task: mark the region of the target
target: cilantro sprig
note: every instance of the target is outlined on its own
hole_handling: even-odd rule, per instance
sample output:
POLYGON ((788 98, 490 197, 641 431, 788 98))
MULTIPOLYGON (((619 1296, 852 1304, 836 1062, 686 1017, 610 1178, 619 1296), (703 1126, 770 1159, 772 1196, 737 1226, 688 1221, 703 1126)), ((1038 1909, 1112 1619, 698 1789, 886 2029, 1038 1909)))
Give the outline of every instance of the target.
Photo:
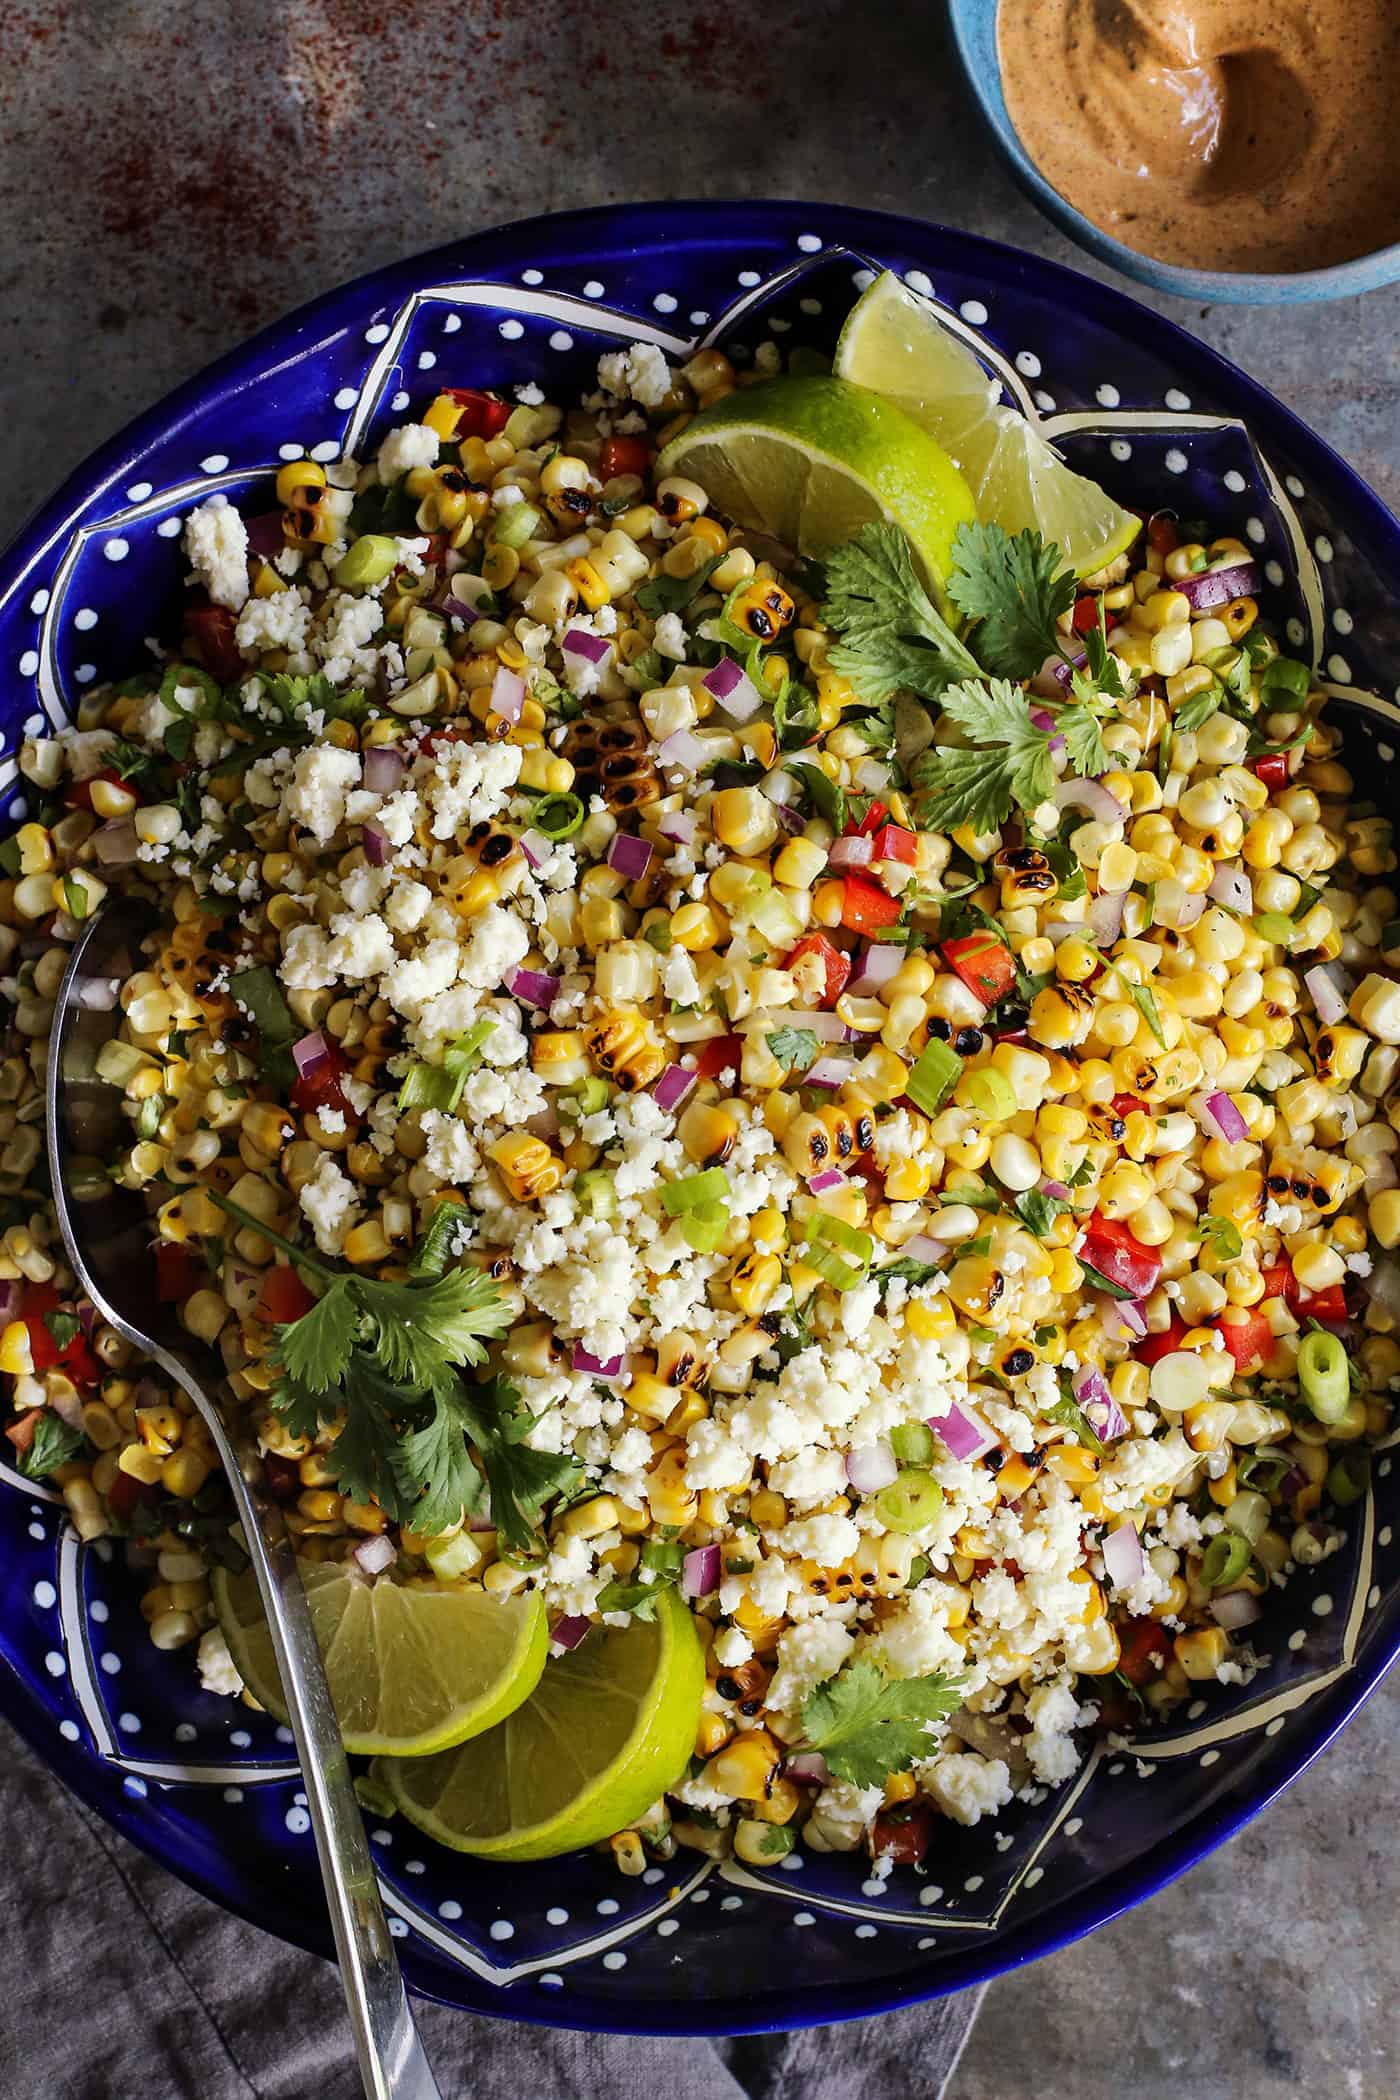
POLYGON ((937 1672, 925 1678, 890 1680, 873 1660, 859 1658, 816 1687, 804 1701, 801 1709, 805 1747, 821 1752, 832 1777, 863 1787, 880 1786, 892 1774, 905 1771, 937 1748, 929 1728, 952 1715, 961 1705, 963 1680, 937 1672))
POLYGON ((1012 536, 996 523, 971 523, 960 526, 953 540, 953 563, 948 583, 949 596, 974 625, 971 640, 981 664, 995 676, 1019 680, 1032 676, 1057 646, 1057 621, 1074 603, 1075 585, 1060 549, 1029 528, 1012 536))

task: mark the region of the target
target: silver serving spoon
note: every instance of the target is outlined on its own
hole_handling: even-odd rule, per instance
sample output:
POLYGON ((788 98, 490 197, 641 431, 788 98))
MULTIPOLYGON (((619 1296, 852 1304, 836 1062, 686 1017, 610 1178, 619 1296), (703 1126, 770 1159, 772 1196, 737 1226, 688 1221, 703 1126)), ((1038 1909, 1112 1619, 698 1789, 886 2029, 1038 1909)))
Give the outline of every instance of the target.
POLYGON ((207 1424, 230 1484, 266 1615, 299 1757, 365 2093, 373 2100, 442 2100, 412 2018, 295 1557, 278 1508, 263 1492, 256 1451, 231 1434, 205 1381, 218 1375, 212 1355, 201 1366, 198 1349, 155 1295, 150 1219, 138 1195, 114 1188, 89 1202, 74 1198, 68 1166, 75 1153, 112 1160, 131 1138, 116 1089, 96 1077, 95 1059, 122 1019, 117 996, 123 980, 145 965, 140 944, 160 923, 153 908, 129 901, 107 905, 78 939, 58 994, 46 1071, 47 1152, 57 1218, 76 1279, 101 1317, 180 1385, 207 1424))

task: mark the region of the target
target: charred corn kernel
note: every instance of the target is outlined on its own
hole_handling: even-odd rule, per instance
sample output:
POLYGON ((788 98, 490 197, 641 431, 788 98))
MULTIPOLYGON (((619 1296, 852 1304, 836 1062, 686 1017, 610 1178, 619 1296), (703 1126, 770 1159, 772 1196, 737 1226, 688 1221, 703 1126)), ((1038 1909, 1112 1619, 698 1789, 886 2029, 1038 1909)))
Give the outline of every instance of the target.
POLYGON ((885 1194, 892 1203, 917 1201, 929 1191, 934 1173, 928 1160, 907 1157, 892 1164, 885 1174, 885 1194))
MULTIPOLYGON (((1064 982, 1057 986, 1044 987, 1033 999, 1027 1023, 1028 1033, 1035 1042, 1050 1048, 1063 1049, 1081 1044, 1094 1026, 1103 1034, 1103 1012, 1096 1017, 1094 995, 1086 986, 1076 982, 1064 982)), ((1136 1010, 1129 1007, 1134 1034, 1137 1026, 1136 1010)))
POLYGON ((275 486, 278 503, 284 507, 294 507, 315 501, 328 484, 324 468, 308 457, 283 466, 277 476, 275 486))
POLYGON ((828 1104, 814 1112, 801 1112, 792 1119, 782 1137, 782 1149, 789 1163, 798 1172, 808 1177, 825 1167, 841 1164, 871 1150, 875 1136, 875 1118, 865 1104, 853 1102, 846 1104, 828 1104))
POLYGON ((735 625, 755 639, 765 643, 775 641, 795 620, 796 610, 793 598, 775 579, 756 577, 753 583, 737 597, 730 613, 735 625))
POLYGON ((710 806, 710 822, 717 839, 731 851, 749 857, 767 852, 777 838, 780 826, 774 803, 756 787, 743 786, 721 790, 713 796, 710 806))
POLYGON ((566 565, 565 573, 574 584, 585 606, 591 611, 597 611, 611 602, 612 593, 608 583, 592 560, 578 556, 566 565))
POLYGON ((782 1280, 782 1264, 775 1254, 755 1252, 745 1258, 730 1275, 729 1287, 738 1309, 753 1317, 759 1315, 771 1300, 782 1280))
POLYGON ((905 1322, 910 1331, 923 1339, 940 1339, 952 1334, 956 1328, 956 1318, 952 1307, 946 1298, 941 1295, 930 1301, 917 1300, 910 1302, 905 1311, 905 1322))
POLYGON ((500 1169, 511 1193, 519 1201, 535 1201, 558 1188, 563 1180, 563 1166, 542 1139, 523 1132, 508 1134, 488 1148, 488 1155, 500 1169))
POLYGON ((696 1497, 686 1486, 684 1475, 686 1453, 684 1444, 673 1443, 655 1460, 647 1475, 646 1498, 655 1523, 666 1525, 684 1525, 693 1521, 696 1513, 696 1497))
MULTIPOLYGON (((1400 1190, 1392 1189, 1383 1191, 1371 1198, 1367 1213, 1367 1220, 1371 1234, 1384 1249, 1389 1250, 1400 1245, 1400 1190)), ((0 1368, 10 1368, 5 1359, 7 1342, 12 1329, 7 1329, 5 1337, 0 1339, 0 1368)))
POLYGON ((707 1761, 706 1772, 707 1780, 723 1794, 732 1799, 759 1801, 766 1799, 776 1778, 781 1754, 777 1742, 764 1730, 751 1730, 738 1736, 707 1761))
POLYGON ((1221 1627, 1210 1627, 1177 1635, 1172 1645, 1175 1659, 1191 1681, 1207 1681, 1215 1679, 1220 1665, 1230 1654, 1229 1636, 1221 1627))
POLYGON ((674 944, 692 953, 704 953, 718 946, 725 936, 727 929, 717 910, 704 900, 695 900, 682 905, 671 917, 671 931, 674 944))
POLYGON ((1061 1247, 1055 1250, 1051 1257, 1051 1274, 1049 1280, 1054 1290, 1062 1296, 1080 1288, 1083 1281, 1083 1270, 1069 1249, 1061 1247))
POLYGON ((653 1083, 665 1068, 668 1061, 665 1053, 656 1042, 647 1023, 635 1008, 618 1008, 586 1032, 587 1048, 596 1065, 624 1091, 640 1091, 653 1083))
POLYGON ((566 1537, 593 1538, 616 1527, 618 1507, 613 1497, 605 1494, 592 1497, 569 1508, 555 1526, 556 1532, 566 1537))
POLYGON ((799 837, 788 840, 777 856, 772 869, 773 879, 783 886, 805 890, 811 888, 827 862, 827 851, 808 839, 799 837))

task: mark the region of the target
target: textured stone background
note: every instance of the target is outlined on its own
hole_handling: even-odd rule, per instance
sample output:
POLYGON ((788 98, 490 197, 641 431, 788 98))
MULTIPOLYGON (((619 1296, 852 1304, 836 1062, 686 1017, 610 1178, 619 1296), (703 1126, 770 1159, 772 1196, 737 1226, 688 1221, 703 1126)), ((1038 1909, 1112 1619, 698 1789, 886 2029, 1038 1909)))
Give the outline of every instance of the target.
MULTIPOLYGON (((355 272, 512 216, 616 199, 747 193, 854 201, 945 220, 1067 260, 1081 260, 1008 183, 961 89, 940 9, 906 0, 773 0, 753 13, 645 0, 557 10, 497 0, 23 0, 0 12, 0 164, 6 208, 0 243, 0 420, 8 436, 0 537, 124 419, 276 314, 355 272)), ((1400 1898, 1400 1854, 1392 1835, 1398 1690, 1390 1688, 1268 1818, 1174 1888, 1079 1946, 993 1986, 952 2089, 954 2100, 1017 2100, 1073 2093, 1075 2100, 1282 2100, 1397 2100, 1400 1961, 1391 1924, 1400 1898)), ((1158 302, 1281 394, 1395 503, 1400 502, 1400 287, 1332 307, 1191 310, 1158 302)))

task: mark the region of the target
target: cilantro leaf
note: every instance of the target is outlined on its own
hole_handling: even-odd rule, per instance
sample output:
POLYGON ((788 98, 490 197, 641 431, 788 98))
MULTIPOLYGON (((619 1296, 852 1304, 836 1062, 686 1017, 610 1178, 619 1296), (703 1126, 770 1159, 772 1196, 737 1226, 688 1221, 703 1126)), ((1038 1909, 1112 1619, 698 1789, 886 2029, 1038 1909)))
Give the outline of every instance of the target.
POLYGON ((76 1456, 86 1443, 84 1432, 69 1425, 48 1408, 38 1411, 34 1435, 28 1449, 18 1456, 18 1469, 26 1478, 38 1481, 76 1456))
POLYGON ((1064 568, 1062 551, 1028 528, 1012 537, 999 524, 974 522, 961 525, 954 537, 948 591, 954 602, 976 625, 971 639, 982 664, 996 676, 1017 679, 1031 677, 1057 646, 1057 620, 1074 605, 1074 576, 1064 568))
POLYGON ((1104 1455, 1106 1446, 1091 1426, 1069 1387, 1067 1379, 1061 1397, 1043 1410, 1044 1418, 1070 1430, 1083 1448, 1097 1456, 1104 1455))
POLYGON ((847 800, 844 789, 816 765, 789 761, 786 770, 801 786, 816 814, 825 819, 838 835, 844 831, 847 819, 847 800))
POLYGON ((468 1452, 464 1412, 447 1390, 438 1389, 432 1395, 432 1414, 424 1426, 405 1435, 395 1447, 391 1461, 401 1492, 411 1504, 413 1525, 425 1533, 441 1532, 461 1519, 463 1512, 479 1506, 485 1493, 482 1477, 468 1452))
POLYGON ((1093 698, 1086 692, 1058 710, 1055 720, 1055 732, 1065 738, 1067 758, 1073 771, 1083 777, 1096 777, 1108 769, 1111 757, 1103 741, 1101 719, 1093 698))
POLYGON ((712 572, 724 558, 723 554, 716 554, 690 575, 678 577, 664 572, 641 586, 634 594, 637 607, 653 617, 684 609, 706 584, 712 572))
POLYGON ((373 1338, 374 1349, 389 1378, 423 1389, 439 1385, 452 1365, 475 1365, 485 1358, 484 1339, 501 1334, 509 1324, 511 1315, 494 1280, 478 1269, 452 1270, 432 1282, 399 1284, 356 1278, 352 1286, 373 1338))
POLYGON ((1053 796, 1055 776, 1048 734, 1034 725, 1025 693, 1009 682, 999 679, 984 683, 967 682, 950 687, 943 697, 944 714, 982 748, 965 749, 931 746, 916 759, 912 771, 918 819, 921 827, 946 831, 966 822, 977 833, 999 829, 1015 803, 1027 810, 1053 796))
POLYGON ((927 699, 938 699, 949 684, 979 675, 979 665, 934 606, 915 573, 909 546, 902 532, 893 524, 871 521, 828 558, 822 618, 842 639, 829 651, 830 666, 848 679, 862 699, 879 704, 903 687, 927 699))
POLYGON ((349 1362, 360 1319, 353 1278, 341 1277, 332 1282, 318 1301, 296 1320, 278 1325, 274 1340, 274 1351, 277 1362, 303 1393, 326 1394, 339 1383, 349 1362))
POLYGON ((442 1201, 434 1211, 409 1263, 409 1272, 414 1279, 437 1280, 446 1272, 458 1236, 470 1222, 470 1215, 463 1205, 442 1201))
POLYGON ((1165 1047, 1166 1041, 1154 995, 1148 987, 1123 980, 1119 972, 1121 982, 1125 982, 1131 1000, 1146 1021, 1157 1041, 1165 1047))
POLYGON ((327 718, 359 722, 368 711, 368 700, 362 687, 339 692, 324 673, 300 676, 283 673, 259 673, 264 699, 277 708, 288 721, 306 729, 305 715, 319 709, 327 718))
POLYGON ((1113 700, 1121 700, 1127 697, 1118 662, 1108 649, 1106 617, 1103 598, 1098 599, 1097 624, 1082 635, 1085 651, 1087 680, 1095 691, 1113 700))
POLYGON ((815 1032, 806 1029, 784 1026, 764 1036, 767 1046, 776 1061, 794 1072, 805 1072, 816 1059, 822 1046, 815 1032))
POLYGON ((801 1711, 806 1746, 822 1753, 832 1776, 862 1787, 879 1786, 893 1773, 902 1772, 936 1749, 928 1725, 953 1714, 961 1703, 962 1678, 949 1679, 939 1671, 923 1679, 887 1680, 876 1663, 863 1659, 851 1663, 816 1688, 804 1700, 801 1711))
POLYGON ((81 1323, 74 1313, 60 1308, 56 1308, 43 1314, 44 1324, 60 1350, 66 1349, 81 1331, 81 1323))
POLYGON ((1054 1219, 1070 1210, 1071 1206, 1064 1199, 1048 1195, 1037 1189, 1031 1189, 1016 1196, 1012 1207, 1030 1232, 1038 1238, 1044 1238, 1054 1219))
POLYGON ((1222 1260, 1231 1261, 1238 1259, 1243 1251, 1243 1239, 1238 1227, 1229 1219, 1206 1214, 1197 1221, 1191 1236, 1198 1241, 1209 1242, 1213 1252, 1222 1260))
POLYGON ((1224 693, 1218 681, 1213 682, 1188 698, 1175 710, 1172 723, 1177 731, 1194 732, 1212 718, 1222 705, 1224 693))

